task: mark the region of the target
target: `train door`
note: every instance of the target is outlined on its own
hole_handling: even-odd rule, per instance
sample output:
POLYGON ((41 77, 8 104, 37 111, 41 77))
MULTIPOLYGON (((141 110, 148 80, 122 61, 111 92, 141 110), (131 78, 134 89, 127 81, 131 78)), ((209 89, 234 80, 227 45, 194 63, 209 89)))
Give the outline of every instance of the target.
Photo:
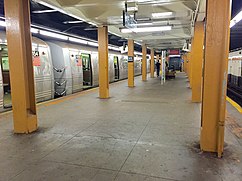
POLYGON ((82 59, 80 53, 77 49, 77 51, 72 51, 74 50, 70 51, 70 58, 72 78, 72 92, 74 93, 82 90, 83 86, 83 76, 82 59))
POLYGON ((9 67, 9 63, 7 50, 7 46, 5 45, 1 45, 0 57, 1 61, 2 74, 3 82, 3 104, 4 108, 10 108, 12 104, 11 97, 11 91, 10 80, 9 67))
POLYGON ((92 71, 91 58, 90 54, 83 54, 85 53, 81 54, 82 59, 83 71, 83 83, 84 89, 92 86, 92 71))
POLYGON ((115 76, 115 80, 119 80, 119 64, 118 57, 116 56, 114 56, 114 64, 115 76))

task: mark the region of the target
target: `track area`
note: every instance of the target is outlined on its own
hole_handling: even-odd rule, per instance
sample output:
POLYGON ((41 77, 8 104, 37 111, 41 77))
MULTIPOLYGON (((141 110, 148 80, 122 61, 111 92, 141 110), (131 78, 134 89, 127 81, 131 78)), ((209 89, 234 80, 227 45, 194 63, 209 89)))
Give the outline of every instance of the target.
POLYGON ((229 87, 227 89, 227 96, 233 100, 242 107, 242 92, 239 91, 233 88, 229 87))

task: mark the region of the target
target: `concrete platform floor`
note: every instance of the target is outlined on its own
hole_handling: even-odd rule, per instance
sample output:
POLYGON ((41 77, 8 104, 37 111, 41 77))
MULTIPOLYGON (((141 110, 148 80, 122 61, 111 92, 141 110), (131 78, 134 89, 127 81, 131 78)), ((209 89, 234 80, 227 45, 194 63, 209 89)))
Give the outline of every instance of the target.
POLYGON ((141 181, 190 180, 198 181, 202 180, 211 181, 221 180, 236 181, 242 180, 242 141, 230 129, 226 129, 226 145, 223 159, 218 159, 215 154, 201 153, 198 146, 200 129, 200 104, 190 103, 191 91, 188 87, 187 79, 184 74, 179 74, 175 80, 168 81, 162 86, 157 78, 142 82, 138 76, 136 80, 136 88, 127 88, 127 80, 110 85, 110 92, 111 98, 107 100, 98 99, 98 90, 94 89, 55 101, 38 105, 39 129, 36 133, 28 135, 13 135, 12 130, 12 113, 0 115, 0 180, 39 180, 77 180, 84 181, 88 180, 107 181, 141 181))

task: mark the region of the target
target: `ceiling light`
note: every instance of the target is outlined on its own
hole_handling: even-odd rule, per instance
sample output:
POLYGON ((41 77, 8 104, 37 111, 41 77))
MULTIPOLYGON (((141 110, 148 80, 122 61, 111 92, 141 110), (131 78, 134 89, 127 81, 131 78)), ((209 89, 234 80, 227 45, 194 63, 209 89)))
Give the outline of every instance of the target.
POLYGON ((71 37, 69 37, 69 41, 77 43, 79 43, 87 45, 88 42, 85 40, 80 39, 71 37))
POLYGON ((109 44, 108 49, 118 51, 119 51, 121 50, 117 47, 115 47, 110 45, 109 44))
POLYGON ((159 18, 163 17, 170 16, 174 13, 170 12, 163 12, 161 13, 152 13, 152 17, 155 18, 159 18))
POLYGON ((92 22, 88 22, 88 24, 95 26, 96 26, 98 25, 92 22))
POLYGON ((0 26, 5 27, 6 27, 6 22, 4 21, 0 21, 0 26))
POLYGON ((240 11, 230 22, 230 28, 231 28, 235 25, 242 20, 242 11, 240 11))
POLYGON ((129 33, 136 32, 134 33, 148 32, 152 32, 163 31, 167 31, 171 30, 171 26, 164 26, 160 27, 150 27, 134 28, 130 29, 124 28, 126 29, 121 29, 121 32, 124 33, 129 33))
POLYGON ((67 36, 55 33, 42 30, 41 30, 38 32, 42 35, 50 37, 64 40, 68 40, 68 37, 67 36))
POLYGON ((31 28, 31 33, 33 33, 37 34, 39 31, 39 30, 35 28, 31 28))
POLYGON ((66 21, 62 23, 66 24, 70 24, 83 23, 83 21, 66 21))
POLYGON ((127 7, 127 11, 138 11, 138 7, 127 7))
POLYGON ((136 24, 136 26, 149 26, 154 24, 152 23, 140 23, 136 24))
POLYGON ((88 45, 98 47, 98 43, 94 42, 88 42, 88 45))
POLYGON ((142 18, 136 18, 137 21, 149 21, 151 19, 149 17, 146 17, 142 18))
POLYGON ((41 14, 42 13, 46 13, 57 12, 57 10, 52 10, 54 9, 50 10, 42 10, 32 11, 32 13, 41 14))

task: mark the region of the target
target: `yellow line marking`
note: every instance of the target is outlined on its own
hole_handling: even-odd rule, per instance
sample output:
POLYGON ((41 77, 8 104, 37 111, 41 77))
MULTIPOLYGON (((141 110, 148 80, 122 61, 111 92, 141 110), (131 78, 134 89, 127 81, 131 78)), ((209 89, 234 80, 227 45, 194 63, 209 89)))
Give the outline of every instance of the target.
POLYGON ((240 105, 239 105, 234 101, 228 97, 226 97, 226 100, 234 107, 238 110, 238 113, 239 111, 242 115, 242 109, 240 105))
MULTIPOLYGON (((51 99, 51 100, 38 103, 37 102, 37 107, 46 106, 48 106, 58 104, 63 102, 69 100, 76 98, 80 96, 82 96, 92 92, 96 92, 99 88, 100 87, 93 87, 95 88, 91 88, 87 90, 83 90, 79 92, 72 94, 62 97, 55 99, 51 99)), ((0 112, 1 117, 2 116, 12 113, 12 108, 11 110, 3 112, 0 112)), ((123 79, 125 80, 120 80, 116 82, 110 83, 110 85, 112 85, 119 84, 125 81, 127 81, 127 79, 123 79)))

